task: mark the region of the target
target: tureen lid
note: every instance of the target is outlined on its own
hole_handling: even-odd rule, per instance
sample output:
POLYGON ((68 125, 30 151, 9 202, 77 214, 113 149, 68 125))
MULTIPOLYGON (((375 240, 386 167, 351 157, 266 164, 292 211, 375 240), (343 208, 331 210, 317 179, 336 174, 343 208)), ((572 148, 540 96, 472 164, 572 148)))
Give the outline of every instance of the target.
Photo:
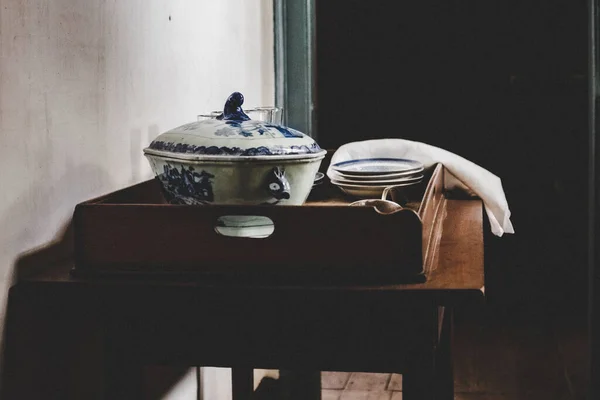
POLYGON ((311 137, 294 129, 282 125, 250 119, 241 108, 244 98, 240 92, 235 92, 227 98, 222 114, 213 119, 194 122, 183 125, 163 133, 156 138, 143 152, 149 154, 188 159, 255 157, 296 157, 308 158, 321 155, 325 153, 311 137))

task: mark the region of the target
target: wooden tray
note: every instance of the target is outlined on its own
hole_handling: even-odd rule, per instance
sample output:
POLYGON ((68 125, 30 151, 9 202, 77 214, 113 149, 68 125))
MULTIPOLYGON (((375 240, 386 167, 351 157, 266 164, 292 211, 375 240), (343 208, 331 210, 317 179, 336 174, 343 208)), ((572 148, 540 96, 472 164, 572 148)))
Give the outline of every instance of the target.
MULTIPOLYGON (((428 273, 435 268, 446 202, 443 192, 444 167, 439 164, 426 171, 424 182, 412 187, 405 209, 390 215, 379 215, 372 207, 348 207, 354 199, 346 196, 325 177, 326 182, 314 189, 306 203, 301 206, 194 206, 166 204, 158 181, 150 180, 77 205, 74 214, 75 246, 75 274, 90 274, 149 275, 164 274, 191 279, 210 276, 250 279, 304 279, 328 282, 346 280, 392 280, 401 282, 424 281, 428 273), (219 235, 215 230, 216 219, 225 215, 253 215, 266 216, 274 222, 274 232, 267 238, 238 238, 219 235)), ((322 171, 328 166, 324 161, 322 171)))

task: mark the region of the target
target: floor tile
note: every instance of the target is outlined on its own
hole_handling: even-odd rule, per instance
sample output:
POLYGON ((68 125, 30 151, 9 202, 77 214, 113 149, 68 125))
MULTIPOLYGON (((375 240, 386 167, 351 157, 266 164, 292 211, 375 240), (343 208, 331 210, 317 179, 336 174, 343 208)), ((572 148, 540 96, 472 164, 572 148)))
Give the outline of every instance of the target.
POLYGON ((392 392, 386 391, 377 391, 355 390, 344 390, 339 400, 390 400, 391 398, 392 392))
POLYGON ((400 374, 392 374, 392 376, 388 385, 387 390, 396 391, 401 391, 402 389, 402 375, 400 374))
POLYGON ((337 372, 325 371, 321 373, 321 385, 323 389, 344 389, 352 373, 346 372, 337 372))
POLYGON ((564 372, 564 368, 558 355, 558 348, 550 326, 512 326, 508 324, 498 324, 490 323, 456 326, 453 350, 455 385, 455 392, 492 393, 511 393, 544 392, 555 393, 561 396, 569 391, 564 372))
POLYGON ((582 400, 586 398, 589 385, 589 373, 588 369, 589 357, 589 336, 587 328, 587 321, 577 317, 572 320, 564 322, 556 325, 557 342, 561 359, 564 366, 565 374, 571 395, 576 400, 582 400))
POLYGON ((342 392, 341 390, 337 390, 323 389, 321 395, 321 400, 339 400, 342 392))
POLYGON ((378 391, 385 391, 388 383, 391 377, 391 374, 379 373, 364 373, 356 372, 352 373, 348 382, 346 388, 350 390, 378 391))

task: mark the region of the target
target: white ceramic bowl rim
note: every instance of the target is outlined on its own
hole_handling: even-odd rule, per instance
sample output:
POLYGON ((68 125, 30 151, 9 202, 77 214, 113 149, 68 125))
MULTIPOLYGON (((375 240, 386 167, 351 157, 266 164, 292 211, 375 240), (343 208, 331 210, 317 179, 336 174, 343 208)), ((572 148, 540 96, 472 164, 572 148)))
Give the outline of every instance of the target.
POLYGON ((197 162, 207 161, 226 162, 243 162, 266 161, 295 161, 321 159, 324 158, 327 152, 326 150, 322 150, 316 153, 300 154, 266 155, 248 156, 236 156, 214 155, 193 154, 185 153, 173 153, 165 151, 160 151, 149 148, 143 150, 146 155, 150 155, 160 157, 178 160, 197 162))

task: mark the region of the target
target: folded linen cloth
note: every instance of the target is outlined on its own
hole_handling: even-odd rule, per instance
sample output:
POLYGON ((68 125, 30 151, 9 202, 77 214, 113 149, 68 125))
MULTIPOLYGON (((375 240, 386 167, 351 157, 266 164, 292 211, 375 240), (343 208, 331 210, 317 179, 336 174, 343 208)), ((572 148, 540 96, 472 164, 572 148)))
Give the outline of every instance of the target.
MULTIPOLYGON (((348 143, 339 147, 332 157, 331 164, 354 159, 371 158, 402 158, 416 160, 424 164, 426 168, 440 162, 452 176, 446 173, 445 189, 461 189, 478 196, 482 199, 490 224, 492 233, 499 237, 506 233, 515 233, 510 219, 511 215, 500 178, 469 160, 450 152, 434 146, 419 142, 401 139, 375 139, 348 143)), ((330 165, 327 174, 330 178, 336 178, 336 172, 332 170, 330 165)))

